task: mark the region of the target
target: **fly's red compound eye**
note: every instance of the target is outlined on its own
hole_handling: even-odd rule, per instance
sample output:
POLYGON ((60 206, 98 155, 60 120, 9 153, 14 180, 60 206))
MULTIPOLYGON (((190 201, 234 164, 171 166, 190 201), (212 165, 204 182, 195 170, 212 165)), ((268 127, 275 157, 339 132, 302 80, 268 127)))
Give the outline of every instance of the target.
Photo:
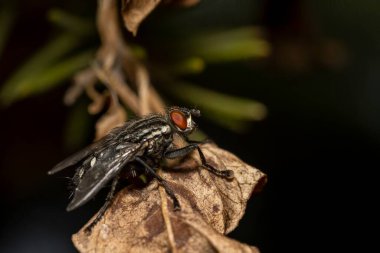
POLYGON ((175 110, 170 113, 170 117, 172 121, 176 126, 182 130, 186 130, 187 126, 187 119, 185 115, 182 112, 178 111, 175 110))

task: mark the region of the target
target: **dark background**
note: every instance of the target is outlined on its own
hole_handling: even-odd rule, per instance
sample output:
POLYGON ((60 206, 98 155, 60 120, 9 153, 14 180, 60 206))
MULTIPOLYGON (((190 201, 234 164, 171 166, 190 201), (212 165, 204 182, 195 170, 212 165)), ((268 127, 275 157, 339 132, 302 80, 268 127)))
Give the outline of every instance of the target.
MULTIPOLYGON (((258 167, 268 175, 268 183, 262 192, 249 201, 247 211, 238 228, 229 235, 245 243, 258 246, 262 252, 298 251, 303 252, 364 249, 369 241, 358 242, 358 236, 365 234, 364 226, 371 223, 356 211, 367 211, 370 193, 375 191, 369 174, 378 168, 380 133, 380 85, 380 28, 379 3, 375 1, 284 1, 217 0, 202 2, 197 8, 169 10, 172 22, 166 17, 161 27, 160 21, 167 10, 159 9, 144 23, 138 35, 154 41, 154 31, 166 31, 191 36, 191 32, 206 27, 236 27, 244 25, 261 25, 274 50, 267 60, 208 66, 205 72, 194 78, 198 83, 219 91, 255 99, 265 104, 269 111, 267 119, 256 123, 245 133, 237 133, 224 129, 205 119, 200 122, 203 130, 222 147, 232 151, 248 163, 258 167)), ((61 101, 69 82, 46 93, 29 98, 0 109, 0 171, 1 185, 0 252, 74 252, 69 238, 95 213, 101 202, 101 198, 71 213, 64 212, 68 201, 67 179, 47 177, 46 173, 52 166, 75 150, 65 147, 65 129, 68 116, 72 108, 65 107, 61 101)), ((18 66, 52 35, 52 27, 46 20, 46 11, 55 6, 89 15, 96 9, 76 1, 68 1, 64 5, 58 1, 19 1, 15 23, 5 48, 0 58, 0 84, 4 82, 18 66)), ((92 140, 93 131, 90 124, 83 135, 82 147, 92 140)))

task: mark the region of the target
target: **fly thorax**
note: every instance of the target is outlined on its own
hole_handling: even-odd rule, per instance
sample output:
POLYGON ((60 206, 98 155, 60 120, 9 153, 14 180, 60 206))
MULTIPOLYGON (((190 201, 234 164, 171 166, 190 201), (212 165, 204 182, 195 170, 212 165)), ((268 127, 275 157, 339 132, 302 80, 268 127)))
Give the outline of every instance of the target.
POLYGON ((146 146, 146 154, 152 156, 157 156, 161 154, 162 150, 166 148, 169 142, 168 139, 171 139, 171 129, 169 125, 159 125, 161 126, 157 126, 150 128, 150 131, 145 132, 145 134, 143 137, 142 141, 146 146))

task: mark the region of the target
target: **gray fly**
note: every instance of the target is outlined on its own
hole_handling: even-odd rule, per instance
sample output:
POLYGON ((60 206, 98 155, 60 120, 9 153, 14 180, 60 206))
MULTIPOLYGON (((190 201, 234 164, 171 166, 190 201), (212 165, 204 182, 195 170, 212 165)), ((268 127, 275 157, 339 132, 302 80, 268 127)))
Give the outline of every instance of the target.
POLYGON ((202 167, 219 176, 227 178, 232 178, 234 173, 230 170, 218 170, 207 163, 206 159, 197 142, 189 141, 187 136, 194 131, 196 127, 193 117, 200 117, 200 110, 190 109, 182 107, 171 107, 167 110, 165 115, 157 114, 153 114, 139 119, 126 122, 123 126, 115 128, 103 138, 69 157, 58 164, 51 170, 47 173, 50 175, 54 174, 68 167, 74 166, 78 167, 73 178, 74 188, 73 197, 66 210, 71 211, 85 204, 91 199, 107 184, 112 181, 111 188, 104 203, 93 222, 86 228, 86 232, 90 232, 92 228, 102 217, 112 200, 122 171, 126 171, 128 175, 136 176, 138 171, 154 177, 164 188, 166 192, 173 202, 174 210, 180 210, 180 205, 174 193, 163 178, 158 175, 156 171, 163 159, 172 159, 184 157, 196 149, 202 162, 202 167), (189 142, 187 146, 178 149, 173 142, 174 133, 177 134, 189 142))

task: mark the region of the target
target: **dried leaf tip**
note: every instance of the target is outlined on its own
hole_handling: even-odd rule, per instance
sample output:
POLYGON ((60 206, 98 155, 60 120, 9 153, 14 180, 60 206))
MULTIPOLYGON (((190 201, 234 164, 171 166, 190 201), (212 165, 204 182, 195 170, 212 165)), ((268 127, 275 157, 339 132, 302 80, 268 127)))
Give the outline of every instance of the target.
POLYGON ((137 33, 137 31, 141 23, 155 8, 161 1, 162 0, 123 0, 122 3, 122 14, 125 26, 126 27, 128 31, 132 32, 135 37, 137 33))

